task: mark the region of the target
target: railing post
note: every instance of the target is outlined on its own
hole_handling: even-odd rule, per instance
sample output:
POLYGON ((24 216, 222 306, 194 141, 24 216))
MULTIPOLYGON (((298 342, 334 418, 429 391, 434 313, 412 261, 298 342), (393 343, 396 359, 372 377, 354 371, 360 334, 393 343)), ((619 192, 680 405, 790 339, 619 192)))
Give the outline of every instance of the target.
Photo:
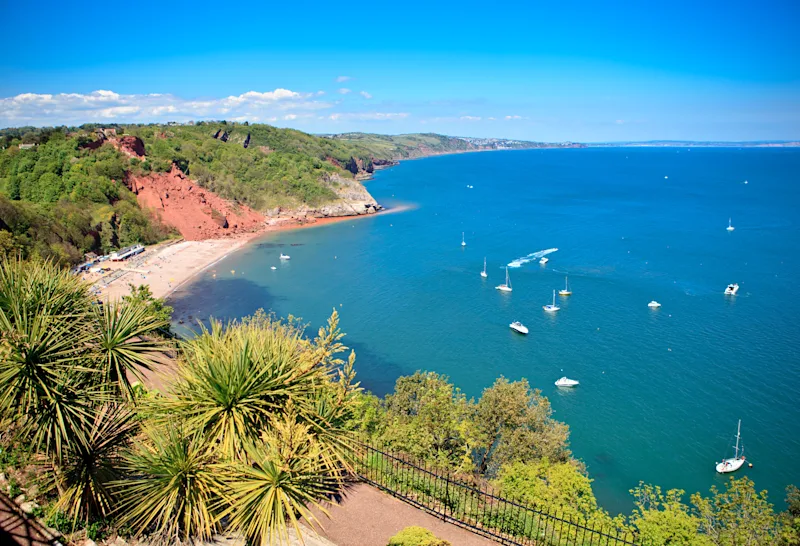
MULTIPOLYGON (((445 498, 445 504, 443 512, 445 520, 449 502, 449 486, 450 482, 449 477, 449 472, 445 472, 446 485, 445 498)), ((451 509, 451 513, 452 515, 452 511, 451 509)))

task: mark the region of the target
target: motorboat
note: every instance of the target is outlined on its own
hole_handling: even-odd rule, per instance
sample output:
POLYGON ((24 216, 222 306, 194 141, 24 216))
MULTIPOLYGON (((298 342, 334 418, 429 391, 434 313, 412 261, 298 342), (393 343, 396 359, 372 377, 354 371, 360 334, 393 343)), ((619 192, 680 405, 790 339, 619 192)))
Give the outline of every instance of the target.
POLYGON ((572 295, 572 293, 568 285, 568 279, 569 278, 565 277, 565 289, 559 290, 559 295, 562 296, 568 296, 572 295))
POLYGON ((546 312, 555 312, 560 310, 560 307, 555 304, 555 298, 556 292, 557 291, 553 290, 553 300, 552 304, 544 305, 543 308, 546 312))
POLYGON ((280 255, 280 259, 283 260, 290 260, 290 256, 282 253, 280 255))
POLYGON ((652 309, 656 309, 661 307, 661 304, 658 302, 654 300, 648 303, 648 307, 652 309))
POLYGON ((734 458, 727 458, 716 464, 716 471, 719 473, 729 473, 737 471, 745 463, 744 448, 742 447, 740 452, 740 443, 741 437, 740 432, 741 424, 741 420, 739 420, 737 430, 735 450, 734 458))
POLYGON ((271 270, 275 270, 278 268, 275 266, 271 266, 271 270))
POLYGON ((725 295, 736 295, 739 289, 739 285, 735 283, 732 283, 727 286, 724 292, 725 295))
POLYGON ((735 230, 736 229, 732 226, 731 219, 730 217, 729 220, 729 224, 726 230, 730 232, 735 230))
POLYGON ((579 385, 579 381, 567 378, 566 375, 555 382, 555 386, 560 387, 574 387, 579 385))
POLYGON ((505 283, 500 285, 496 286, 496 289, 505 292, 511 292, 512 288, 508 271, 508 267, 506 267, 506 278, 505 283))
POLYGON ((481 277, 486 278, 488 277, 486 269, 486 258, 484 258, 484 267, 482 272, 480 273, 481 277))
POLYGON ((541 265, 545 265, 549 260, 547 257, 543 256, 542 256, 539 261, 539 262, 541 265))
POLYGON ((508 326, 513 330, 514 330, 519 333, 527 335, 529 332, 528 328, 518 321, 514 321, 508 326))

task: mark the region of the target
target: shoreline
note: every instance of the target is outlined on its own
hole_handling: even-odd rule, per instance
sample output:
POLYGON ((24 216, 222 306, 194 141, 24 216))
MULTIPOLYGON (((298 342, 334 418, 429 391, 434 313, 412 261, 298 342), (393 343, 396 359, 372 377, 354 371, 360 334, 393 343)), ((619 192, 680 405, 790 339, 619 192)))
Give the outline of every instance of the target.
POLYGON ((253 241, 269 235, 304 229, 327 226, 331 224, 388 214, 398 213, 414 208, 411 204, 388 209, 372 214, 317 218, 312 221, 302 222, 295 219, 274 219, 256 231, 220 239, 212 239, 193 241, 179 240, 169 241, 148 247, 141 256, 128 261, 108 264, 113 268, 111 273, 98 278, 90 274, 85 274, 84 279, 88 280, 98 292, 98 297, 106 301, 119 300, 130 293, 129 284, 136 286, 145 285, 149 287, 153 297, 168 300, 175 291, 189 283, 201 273, 247 245, 253 241))

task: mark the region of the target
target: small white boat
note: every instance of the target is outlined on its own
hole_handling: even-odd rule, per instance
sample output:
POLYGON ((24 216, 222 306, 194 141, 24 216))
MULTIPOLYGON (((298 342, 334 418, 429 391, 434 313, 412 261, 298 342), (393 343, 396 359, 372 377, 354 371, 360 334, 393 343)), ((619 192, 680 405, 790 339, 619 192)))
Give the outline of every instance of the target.
POLYGON ((278 268, 275 266, 271 266, 271 270, 275 270, 278 268))
POLYGON ((572 293, 569 288, 568 283, 568 277, 565 277, 565 289, 559 290, 559 295, 562 296, 568 296, 572 295, 572 293))
POLYGON ((662 305, 658 302, 654 300, 648 303, 648 307, 652 309, 660 308, 661 306, 662 305))
POLYGON ((555 382, 555 386, 560 387, 574 387, 579 385, 579 381, 567 378, 566 375, 555 382))
POLYGON ((730 217, 729 220, 729 224, 726 230, 730 232, 735 230, 736 229, 732 226, 731 219, 730 217))
POLYGON ((739 420, 737 430, 735 453, 733 458, 724 459, 720 462, 716 464, 716 471, 719 473, 727 473, 734 472, 740 468, 745 463, 744 448, 742 447, 740 456, 740 436, 741 420, 739 420))
POLYGON ((553 300, 552 304, 544 305, 543 308, 546 312, 555 312, 560 310, 560 306, 559 308, 555 303, 555 298, 556 292, 557 291, 553 290, 553 300))
POLYGON ((725 295, 736 295, 739 289, 739 285, 735 283, 732 283, 727 286, 724 292, 725 295))
POLYGON ((514 321, 508 326, 513 330, 514 330, 519 333, 527 335, 529 332, 528 328, 518 321, 514 321))
POLYGON ((496 289, 505 292, 511 292, 512 288, 508 271, 508 267, 506 267, 506 278, 505 283, 500 285, 496 286, 496 289))
POLYGON ((464 237, 464 232, 462 232, 462 241, 461 245, 462 247, 466 246, 466 243, 464 237))
POLYGON ((541 265, 545 265, 549 260, 547 257, 543 256, 539 261, 539 262, 541 265))
POLYGON ((282 253, 280 255, 280 260, 289 260, 290 258, 290 256, 282 253))
POLYGON ((488 277, 486 269, 486 258, 484 258, 484 267, 482 272, 480 273, 481 277, 486 278, 488 277))

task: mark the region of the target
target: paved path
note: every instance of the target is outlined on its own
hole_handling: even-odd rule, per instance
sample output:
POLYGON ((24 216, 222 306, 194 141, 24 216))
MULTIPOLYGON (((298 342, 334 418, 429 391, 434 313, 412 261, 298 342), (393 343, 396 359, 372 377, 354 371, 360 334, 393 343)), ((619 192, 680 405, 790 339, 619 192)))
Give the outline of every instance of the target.
POLYGON ((34 520, 24 516, 14 502, 4 494, 0 492, 0 544, 7 545, 32 546, 50 546, 56 542, 47 529, 34 520))
POLYGON ((339 505, 326 505, 330 518, 316 510, 314 512, 324 528, 321 534, 339 546, 386 546, 390 538, 406 527, 415 525, 430 529, 437 537, 450 541, 453 546, 496 546, 496 543, 428 514, 377 489, 365 484, 355 484, 347 489, 339 505))

